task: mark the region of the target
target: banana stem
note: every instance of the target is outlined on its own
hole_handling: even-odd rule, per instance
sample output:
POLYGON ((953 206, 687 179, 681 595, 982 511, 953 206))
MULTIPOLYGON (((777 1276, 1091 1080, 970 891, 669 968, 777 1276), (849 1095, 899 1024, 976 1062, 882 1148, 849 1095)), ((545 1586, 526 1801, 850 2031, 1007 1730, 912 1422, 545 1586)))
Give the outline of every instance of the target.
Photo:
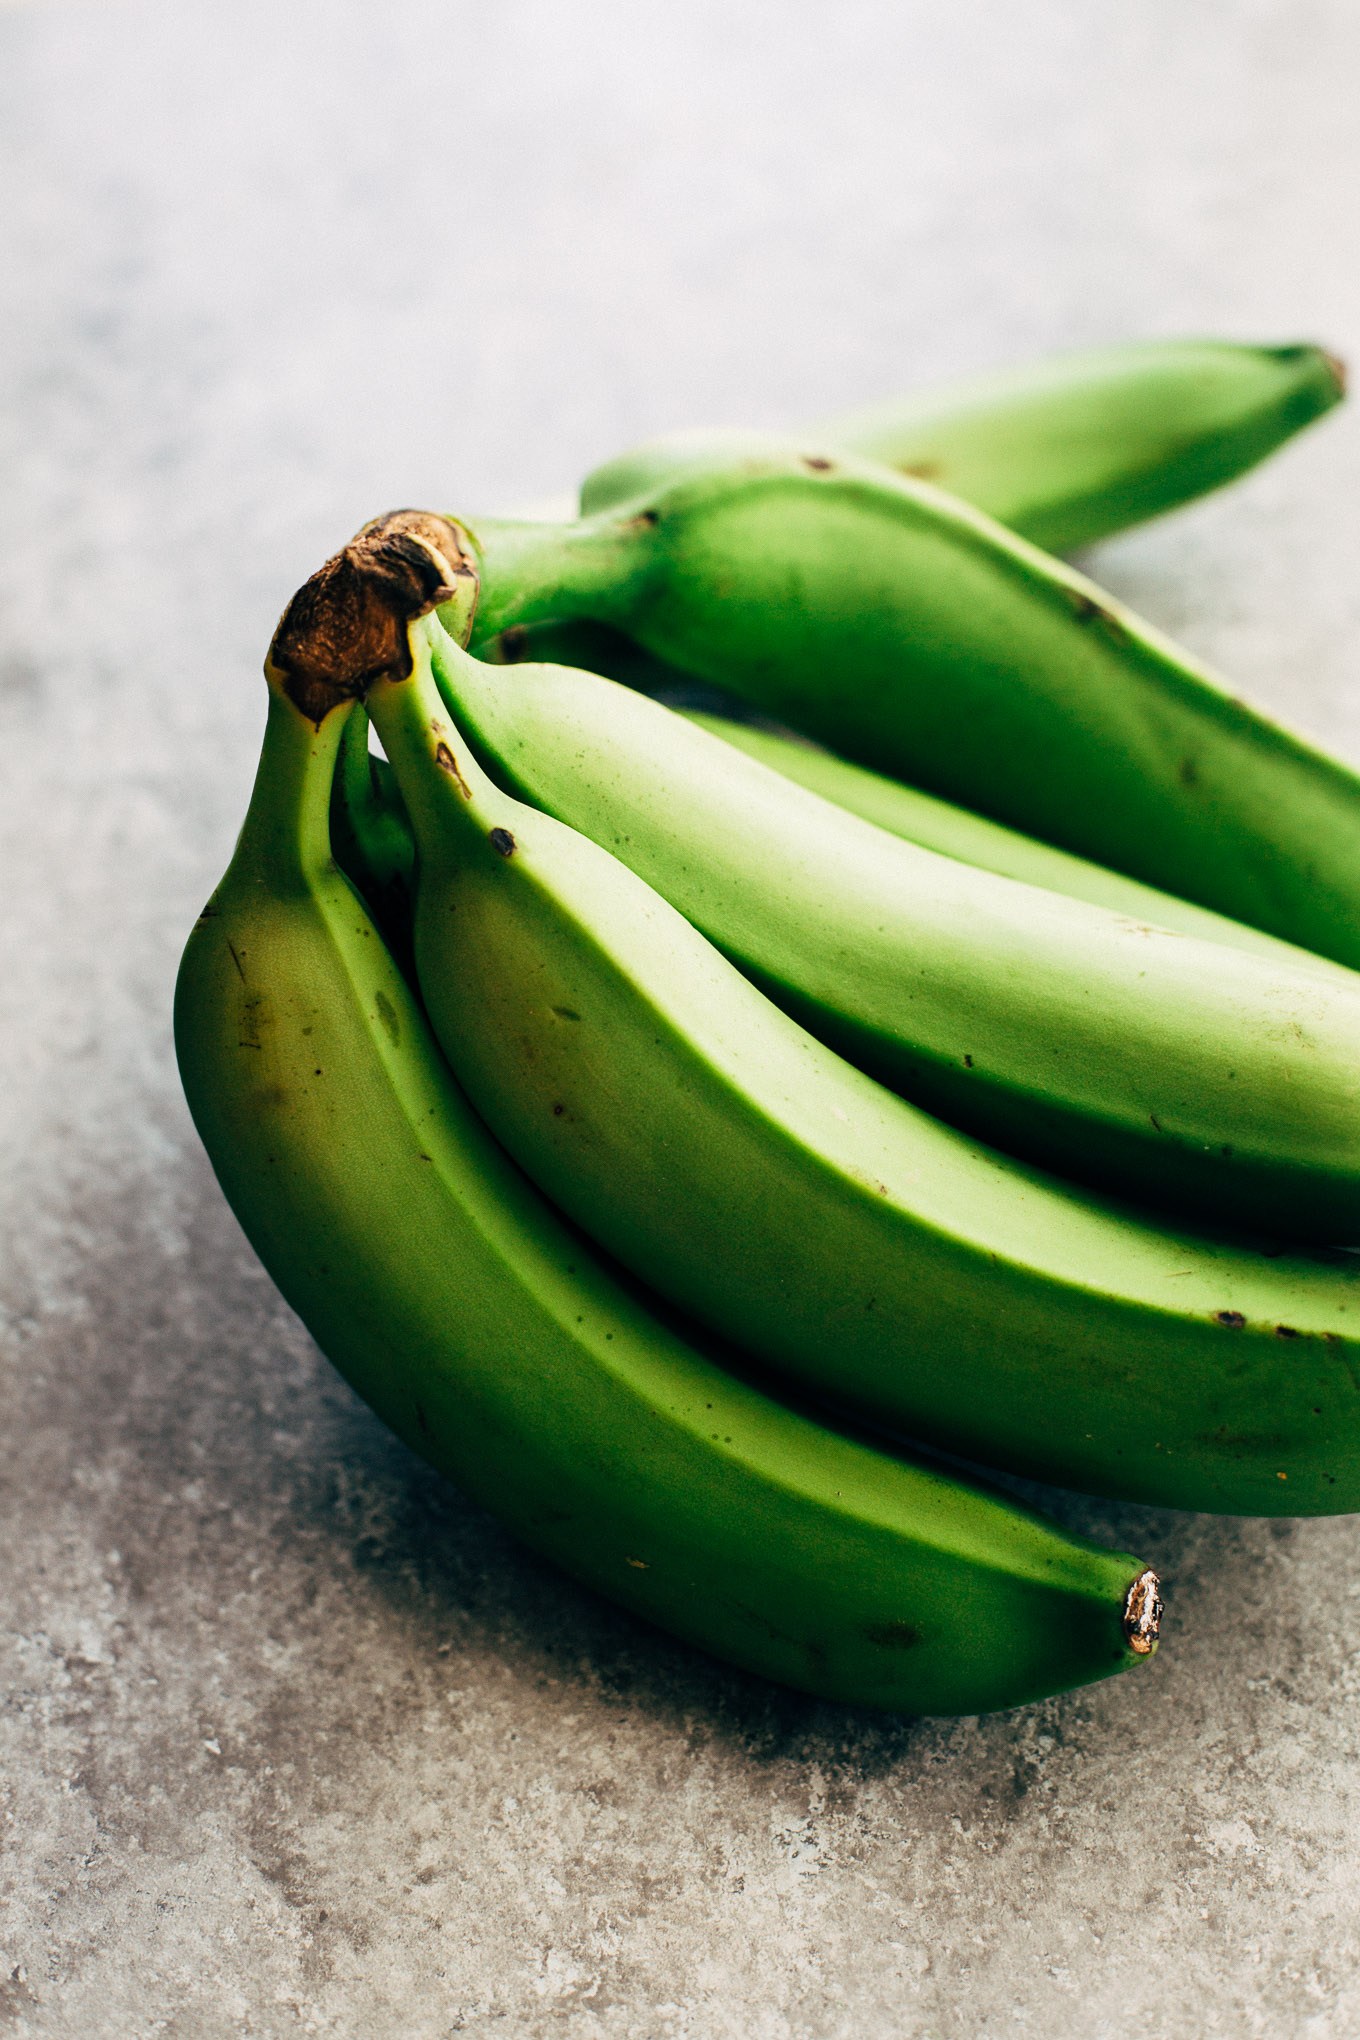
POLYGON ((272 894, 306 893, 317 875, 331 866, 330 798, 340 744, 354 703, 342 702, 315 725, 290 700, 282 675, 268 664, 265 671, 270 684, 267 729, 251 799, 232 862, 233 870, 272 894))
MULTIPOLYGON (((630 515, 626 505, 623 516, 611 511, 563 525, 484 518, 462 528, 472 542, 481 579, 481 593, 471 638, 476 645, 509 629, 525 628, 540 622, 586 616, 608 622, 631 613, 640 578, 652 570, 657 556, 653 548, 638 545, 640 527, 656 522, 650 514, 630 515)), ((454 639, 463 639, 450 614, 441 616, 454 639)))
POLYGON ((404 797, 423 860, 429 862, 450 853, 458 859, 474 840, 487 843, 501 857, 512 855, 516 844, 511 826, 519 805, 499 790, 477 764, 463 738, 450 719, 431 670, 431 640, 438 632, 443 659, 456 661, 468 658, 447 636, 436 617, 416 621, 409 629, 411 669, 407 678, 384 677, 370 686, 367 707, 404 797))

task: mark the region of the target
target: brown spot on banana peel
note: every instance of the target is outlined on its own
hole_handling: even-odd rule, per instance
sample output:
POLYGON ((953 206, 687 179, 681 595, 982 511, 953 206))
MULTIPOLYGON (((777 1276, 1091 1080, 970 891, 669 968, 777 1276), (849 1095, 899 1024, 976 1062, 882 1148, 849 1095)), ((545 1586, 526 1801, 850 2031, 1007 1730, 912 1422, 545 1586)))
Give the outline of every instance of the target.
POLYGON ((882 1648, 898 1650, 907 1650, 915 1647, 922 1640, 920 1630, 901 1619, 880 1623, 865 1625, 862 1632, 868 1641, 882 1648))
POLYGON ((1111 637, 1121 640, 1127 636, 1126 628, 1121 618, 1105 605, 1080 588, 1067 588, 1065 592, 1072 613, 1077 623, 1101 626, 1111 637))
POLYGON ((1156 1572, 1149 1568, 1137 1576, 1130 1586, 1126 1597, 1122 1627, 1127 1646, 1137 1656, 1150 1656, 1157 1646, 1164 1607, 1160 1592, 1160 1580, 1156 1572))
POLYGON ((370 523, 314 574, 292 598, 278 626, 265 663, 278 675, 290 700, 317 728, 334 707, 361 696, 379 678, 403 679, 411 672, 409 625, 455 597, 470 615, 478 590, 478 574, 468 533, 449 518, 419 510, 398 510, 370 523))
POLYGON ((465 799, 471 799, 471 789, 462 775, 455 756, 446 743, 440 740, 435 749, 435 764, 454 780, 465 799))

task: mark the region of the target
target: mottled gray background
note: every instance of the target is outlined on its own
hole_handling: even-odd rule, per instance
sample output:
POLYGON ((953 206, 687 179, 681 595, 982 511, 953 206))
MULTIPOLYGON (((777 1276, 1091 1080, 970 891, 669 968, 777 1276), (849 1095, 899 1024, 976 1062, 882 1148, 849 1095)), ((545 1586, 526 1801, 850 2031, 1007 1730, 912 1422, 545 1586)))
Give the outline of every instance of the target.
MULTIPOLYGON (((688 0, 548 0, 0 6, 0 648, 4 1472, 0 2028, 19 2036, 476 2035, 478 2040, 975 2040, 975 2036, 1353 2036, 1360 2028, 1360 1578, 1353 1521, 1259 1524, 1067 1503, 1070 1516, 1155 1558, 1172 1583, 1165 1649, 1145 1673, 1004 1717, 912 1723, 821 1706, 727 1672, 564 1585, 411 1459, 337 1381, 259 1270, 217 1192, 179 1099, 167 1019, 178 946, 230 850, 262 723, 261 651, 286 595, 363 518, 398 502, 501 508, 556 489, 636 436, 683 422, 787 423, 958 371, 1124 334, 1199 331, 1360 347, 1355 0, 688 0)), ((1232 493, 1098 553, 1093 570, 1265 701, 1360 760, 1360 420, 1337 417, 1232 493)))

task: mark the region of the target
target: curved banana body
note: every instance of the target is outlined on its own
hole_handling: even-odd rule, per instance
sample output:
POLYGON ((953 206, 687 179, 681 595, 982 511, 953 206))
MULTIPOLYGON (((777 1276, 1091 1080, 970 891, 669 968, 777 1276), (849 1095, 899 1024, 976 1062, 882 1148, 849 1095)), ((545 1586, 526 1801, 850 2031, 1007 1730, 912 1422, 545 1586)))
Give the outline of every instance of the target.
POLYGON ((1212 674, 1084 578, 932 486, 847 460, 772 456, 705 470, 611 512, 566 527, 478 523, 472 534, 483 582, 474 646, 514 625, 586 616, 622 629, 658 656, 724 686, 847 755, 1074 852, 1354 967, 1360 963, 1360 783, 1355 774, 1231 696, 1212 674))
POLYGON ((435 679, 466 740, 502 786, 617 854, 815 1036, 929 1110, 1016 1154, 1119 1192, 1173 1203, 1267 1232, 1335 1243, 1360 1242, 1360 977, 1277 943, 1271 955, 1248 954, 977 869, 883 832, 631 690, 569 666, 485 666, 433 625, 435 679))
MULTIPOLYGON (((1316 345, 1254 346, 1202 340, 1142 341, 1069 354, 826 419, 797 434, 798 449, 850 454, 935 483, 1050 551, 1070 551, 1166 511, 1234 479, 1341 400, 1345 385, 1342 364, 1316 345)), ((778 446, 776 435, 697 430, 656 439, 597 468, 581 485, 580 512, 589 516, 669 483, 690 468, 778 446)))
POLYGON ((267 1269, 338 1368, 398 1434, 546 1556, 613 1599, 728 1661, 834 1700, 924 1712, 987 1711, 1105 1676, 1146 1657, 1156 1637, 1156 1580, 1133 1557, 1099 1548, 980 1487, 825 1428, 735 1377, 621 1283, 585 1240, 566 1228, 489 1137, 452 1080, 421 1011, 355 893, 331 862, 326 811, 344 707, 313 725, 294 709, 275 676, 260 772, 237 854, 185 950, 176 997, 176 1043, 189 1104, 226 1195, 267 1269))
MULTIPOLYGON (((1312 952, 1048 844, 896 780, 857 765, 807 741, 709 711, 688 709, 679 711, 690 720, 803 787, 881 829, 965 864, 1106 909, 1131 920, 1272 958, 1284 968, 1302 967, 1354 986, 1355 973, 1312 952)), ((390 798, 401 801, 394 782, 390 783, 390 798)))
POLYGON ((538 1185, 622 1262, 722 1335, 837 1400, 974 1460, 1109 1495, 1228 1512, 1306 1514, 1360 1507, 1360 1266, 1346 1255, 1284 1255, 1230 1238, 1153 1225, 983 1148, 884 1090, 781 1013, 672 908, 607 851, 492 786, 447 716, 428 665, 428 626, 413 632, 414 675, 375 683, 368 703, 411 814, 419 849, 415 946, 422 993, 438 1037, 479 1111, 538 1185))
MULTIPOLYGON (((1311 952, 1040 841, 837 756, 817 745, 708 711, 682 708, 684 718, 874 827, 959 862, 1108 910, 1131 921, 1250 951, 1291 969, 1300 967, 1353 985, 1355 973, 1311 952)), ((337 860, 362 893, 390 945, 404 956, 409 949, 411 907, 414 895, 414 843, 404 802, 388 761, 367 751, 367 712, 358 707, 346 728, 332 806, 332 830, 337 860)), ((508 757, 499 768, 506 787, 539 805, 508 757)), ((467 727, 495 776, 490 744, 470 714, 467 727)), ((609 840, 604 844, 629 861, 625 848, 609 840)), ((434 651, 437 673, 443 663, 438 640, 434 651)))

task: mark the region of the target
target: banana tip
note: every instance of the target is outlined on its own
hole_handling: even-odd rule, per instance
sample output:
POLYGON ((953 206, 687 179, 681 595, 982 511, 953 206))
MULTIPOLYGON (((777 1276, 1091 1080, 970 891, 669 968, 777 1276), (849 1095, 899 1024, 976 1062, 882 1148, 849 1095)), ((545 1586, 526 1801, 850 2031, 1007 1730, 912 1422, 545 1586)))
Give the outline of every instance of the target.
POLYGON ((1126 1595, 1123 1619, 1123 1630, 1127 1646, 1137 1656, 1149 1656, 1156 1649, 1163 1611, 1159 1575, 1149 1568, 1140 1573, 1131 1584, 1126 1595))

